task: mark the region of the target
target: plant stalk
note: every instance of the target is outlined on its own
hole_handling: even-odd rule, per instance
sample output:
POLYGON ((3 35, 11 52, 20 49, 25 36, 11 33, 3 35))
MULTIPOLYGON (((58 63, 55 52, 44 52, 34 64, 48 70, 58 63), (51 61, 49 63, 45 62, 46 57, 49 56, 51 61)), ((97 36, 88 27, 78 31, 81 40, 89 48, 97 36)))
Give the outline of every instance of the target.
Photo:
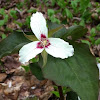
POLYGON ((61 86, 58 86, 59 96, 60 94, 60 99, 58 100, 64 100, 63 91, 61 86))

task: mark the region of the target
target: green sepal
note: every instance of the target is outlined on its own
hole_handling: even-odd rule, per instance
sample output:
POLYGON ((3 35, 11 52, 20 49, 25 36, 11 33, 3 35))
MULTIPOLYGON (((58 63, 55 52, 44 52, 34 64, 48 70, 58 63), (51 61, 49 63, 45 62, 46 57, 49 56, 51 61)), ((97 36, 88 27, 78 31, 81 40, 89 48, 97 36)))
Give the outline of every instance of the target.
POLYGON ((44 67, 46 65, 47 61, 47 57, 48 55, 46 51, 44 49, 41 54, 43 59, 43 66, 41 67, 44 67))

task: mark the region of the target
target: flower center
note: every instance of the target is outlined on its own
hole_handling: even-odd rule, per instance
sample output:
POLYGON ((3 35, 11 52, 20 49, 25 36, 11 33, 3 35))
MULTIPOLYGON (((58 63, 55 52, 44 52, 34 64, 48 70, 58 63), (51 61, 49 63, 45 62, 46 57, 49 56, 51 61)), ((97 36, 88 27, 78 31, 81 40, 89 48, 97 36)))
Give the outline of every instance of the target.
POLYGON ((44 46, 47 44, 47 40, 45 40, 43 41, 42 42, 44 46))
POLYGON ((44 48, 48 48, 48 47, 50 44, 49 40, 47 39, 45 35, 41 34, 41 41, 39 43, 38 41, 37 48, 42 48, 40 49, 44 48))

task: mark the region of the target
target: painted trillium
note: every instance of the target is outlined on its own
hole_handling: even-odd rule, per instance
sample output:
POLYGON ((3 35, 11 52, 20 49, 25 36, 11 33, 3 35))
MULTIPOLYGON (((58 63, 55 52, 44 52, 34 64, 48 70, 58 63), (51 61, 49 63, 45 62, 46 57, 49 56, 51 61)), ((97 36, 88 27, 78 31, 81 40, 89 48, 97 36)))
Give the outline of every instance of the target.
POLYGON ((54 57, 60 58, 64 59, 70 57, 71 55, 72 57, 74 53, 74 49, 72 45, 68 45, 70 44, 59 38, 48 38, 48 30, 46 26, 46 22, 45 18, 44 18, 42 13, 38 12, 36 12, 36 13, 32 15, 30 25, 33 32, 39 41, 35 41, 27 44, 22 47, 19 52, 19 57, 20 55, 19 61, 24 64, 29 61, 29 60, 33 58, 40 53, 45 49, 46 52, 54 57))

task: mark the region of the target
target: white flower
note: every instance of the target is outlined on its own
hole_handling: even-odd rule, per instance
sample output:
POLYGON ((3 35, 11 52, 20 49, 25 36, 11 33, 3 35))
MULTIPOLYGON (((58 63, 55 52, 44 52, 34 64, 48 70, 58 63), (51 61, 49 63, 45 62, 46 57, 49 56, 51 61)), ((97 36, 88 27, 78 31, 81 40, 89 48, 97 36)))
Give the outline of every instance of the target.
POLYGON ((97 66, 99 70, 99 81, 100 79, 100 63, 97 63, 97 66))
POLYGON ((68 45, 70 44, 59 38, 48 38, 48 30, 46 26, 46 22, 45 18, 44 18, 42 13, 38 12, 36 12, 36 13, 32 15, 30 25, 33 32, 38 39, 39 41, 32 42, 25 45, 21 48, 19 52, 19 57, 20 55, 19 61, 24 64, 29 61, 29 60, 33 58, 40 53, 45 49, 46 52, 54 57, 60 58, 64 59, 70 57, 71 55, 72 57, 74 53, 74 49, 72 45, 68 45))
POLYGON ((78 100, 81 100, 79 96, 78 95, 78 100))

